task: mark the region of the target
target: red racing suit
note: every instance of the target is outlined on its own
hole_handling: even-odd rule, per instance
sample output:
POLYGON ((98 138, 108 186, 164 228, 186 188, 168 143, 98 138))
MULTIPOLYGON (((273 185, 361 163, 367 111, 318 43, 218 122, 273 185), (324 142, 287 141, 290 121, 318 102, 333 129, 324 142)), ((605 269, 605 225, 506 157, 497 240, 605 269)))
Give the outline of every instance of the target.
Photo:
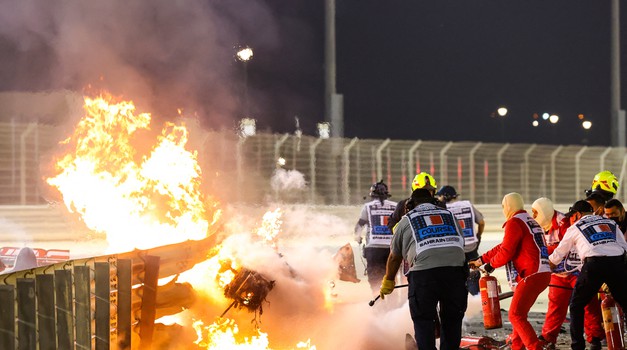
MULTIPOLYGON (((568 260, 579 260, 577 253, 571 253, 558 267, 558 272, 552 274, 549 287, 548 302, 548 309, 542 331, 542 335, 545 340, 551 343, 556 343, 557 338, 562 325, 566 318, 571 297, 578 275, 578 270, 572 271, 568 266, 564 267, 568 260)), ((599 299, 593 298, 585 308, 584 327, 588 342, 592 342, 592 337, 602 339, 606 336, 602 324, 602 316, 599 299)), ((553 216, 551 229, 545 233, 545 237, 549 254, 551 254, 562 239, 566 230, 571 225, 561 212, 555 211, 553 216)))
POLYGON ((518 273, 516 280, 517 284, 510 307, 508 316, 513 328, 512 333, 509 337, 512 343, 510 347, 514 350, 524 349, 538 350, 542 347, 534 330, 528 319, 528 313, 540 293, 545 290, 549 283, 551 276, 548 260, 548 255, 543 236, 544 232, 538 223, 524 210, 519 210, 509 219, 505 222, 503 242, 482 255, 481 260, 495 268, 503 266, 510 262, 518 273))

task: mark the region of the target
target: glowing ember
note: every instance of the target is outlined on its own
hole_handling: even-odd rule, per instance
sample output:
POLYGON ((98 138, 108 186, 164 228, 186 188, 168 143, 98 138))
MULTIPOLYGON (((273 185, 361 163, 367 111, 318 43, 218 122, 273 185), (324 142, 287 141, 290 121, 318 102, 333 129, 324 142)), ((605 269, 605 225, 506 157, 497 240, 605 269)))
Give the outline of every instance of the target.
POLYGON ((111 247, 118 251, 126 251, 135 248, 146 248, 193 239, 206 238, 209 226, 220 216, 215 203, 209 214, 199 190, 200 178, 200 168, 197 163, 197 154, 184 149, 189 137, 185 127, 167 123, 147 154, 140 154, 136 147, 140 132, 149 130, 151 118, 148 113, 134 114, 135 108, 132 102, 113 103, 111 97, 100 97, 95 99, 85 98, 85 114, 76 127, 73 135, 64 142, 72 149, 56 162, 56 175, 46 180, 60 191, 69 210, 78 213, 89 228, 106 234, 111 247), (206 217, 212 217, 211 223, 206 217))

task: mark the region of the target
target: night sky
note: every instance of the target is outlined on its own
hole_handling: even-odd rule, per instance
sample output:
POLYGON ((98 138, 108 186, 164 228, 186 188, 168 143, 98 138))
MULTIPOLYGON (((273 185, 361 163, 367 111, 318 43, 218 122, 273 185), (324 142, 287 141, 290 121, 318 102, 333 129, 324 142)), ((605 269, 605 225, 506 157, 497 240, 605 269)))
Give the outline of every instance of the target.
MULTIPOLYGON (((529 1, 379 1, 337 0, 337 91, 344 95, 345 137, 502 142, 608 145, 610 118, 610 1, 533 0, 529 1), (559 124, 553 125, 540 119, 540 127, 532 127, 533 114, 559 114, 559 124), (503 124, 492 116, 500 105, 510 110, 503 124), (584 132, 577 115, 582 114, 593 123, 592 129, 584 132)), ((0 91, 42 91, 65 88, 82 91, 87 85, 100 85, 118 95, 131 98, 154 113, 167 116, 180 107, 199 116, 207 127, 234 128, 238 119, 247 113, 257 119, 259 129, 276 132, 294 132, 296 116, 304 133, 314 135, 316 123, 324 120, 324 0, 263 1, 237 0, 149 1, 131 4, 117 0, 78 4, 0 0, 0 91), (237 45, 248 45, 254 49, 254 58, 245 66, 233 58, 237 45), (248 108, 243 104, 246 85, 249 98, 248 108)), ((621 51, 621 76, 625 76, 627 52, 621 51)), ((627 39, 625 20, 621 26, 621 43, 627 39)))

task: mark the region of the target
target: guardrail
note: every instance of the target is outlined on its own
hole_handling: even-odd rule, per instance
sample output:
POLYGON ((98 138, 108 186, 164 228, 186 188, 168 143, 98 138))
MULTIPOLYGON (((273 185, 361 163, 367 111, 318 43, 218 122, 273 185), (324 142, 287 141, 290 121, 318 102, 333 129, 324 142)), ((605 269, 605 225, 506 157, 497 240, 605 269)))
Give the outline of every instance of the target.
POLYGON ((0 331, 0 349, 150 349, 154 332, 154 320, 170 312, 173 301, 183 306, 194 297, 193 289, 187 284, 172 283, 162 286, 156 285, 159 279, 175 275, 190 269, 196 264, 208 259, 209 252, 216 242, 211 236, 201 241, 190 241, 144 250, 67 261, 47 266, 18 271, 0 275, 0 331), (172 300, 172 294, 183 296, 189 300, 172 300), (139 335, 139 343, 132 343, 132 333, 139 335))

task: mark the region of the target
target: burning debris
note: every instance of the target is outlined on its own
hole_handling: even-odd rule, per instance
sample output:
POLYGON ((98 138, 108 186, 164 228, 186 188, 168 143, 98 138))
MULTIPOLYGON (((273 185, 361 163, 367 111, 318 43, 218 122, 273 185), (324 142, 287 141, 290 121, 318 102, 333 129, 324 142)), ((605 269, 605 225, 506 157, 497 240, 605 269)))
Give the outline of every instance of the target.
POLYGON ((244 268, 239 271, 236 271, 233 280, 224 288, 224 295, 233 301, 229 307, 222 315, 223 317, 229 309, 233 307, 240 308, 245 308, 251 312, 259 312, 259 316, 263 313, 263 309, 262 305, 268 294, 274 286, 275 282, 267 279, 257 272, 244 268))
MULTIPOLYGON (((263 312, 263 305, 276 282, 254 270, 254 265, 241 266, 234 247, 219 244, 218 225, 222 212, 217 201, 200 191, 201 172, 197 160, 197 152, 187 150, 188 132, 184 124, 165 123, 159 135, 153 135, 150 114, 136 113, 134 104, 129 101, 115 102, 109 95, 96 98, 85 98, 84 115, 71 136, 62 143, 65 153, 56 157, 54 170, 46 182, 59 191, 68 210, 77 214, 88 227, 97 232, 105 233, 111 251, 130 251, 137 248, 153 247, 190 240, 197 241, 213 237, 216 245, 203 256, 206 260, 191 267, 169 283, 158 287, 156 304, 157 316, 174 321, 172 325, 164 326, 160 333, 164 343, 181 345, 188 340, 180 335, 193 328, 199 338, 193 342, 206 349, 240 348, 269 349, 268 335, 260 330, 257 324, 247 334, 257 334, 251 338, 239 335, 237 322, 222 317, 232 308, 244 309, 255 314, 255 321, 263 312), (214 323, 206 327, 202 320, 208 314, 196 315, 192 310, 201 295, 211 296, 216 306, 225 301, 231 304, 214 323), (186 330, 178 326, 185 323, 180 313, 187 309, 195 322, 188 322, 186 330), (189 278, 181 283, 175 282, 184 275, 189 278)), ((281 225, 281 209, 266 212, 259 228, 253 231, 268 249, 267 256, 283 256, 278 252, 277 239, 281 225)), ((297 348, 316 349, 309 341, 298 344, 297 348)), ((289 271, 289 278, 296 279, 296 272, 284 261, 289 271)), ((145 290, 138 288, 133 292, 140 297, 145 290)))

